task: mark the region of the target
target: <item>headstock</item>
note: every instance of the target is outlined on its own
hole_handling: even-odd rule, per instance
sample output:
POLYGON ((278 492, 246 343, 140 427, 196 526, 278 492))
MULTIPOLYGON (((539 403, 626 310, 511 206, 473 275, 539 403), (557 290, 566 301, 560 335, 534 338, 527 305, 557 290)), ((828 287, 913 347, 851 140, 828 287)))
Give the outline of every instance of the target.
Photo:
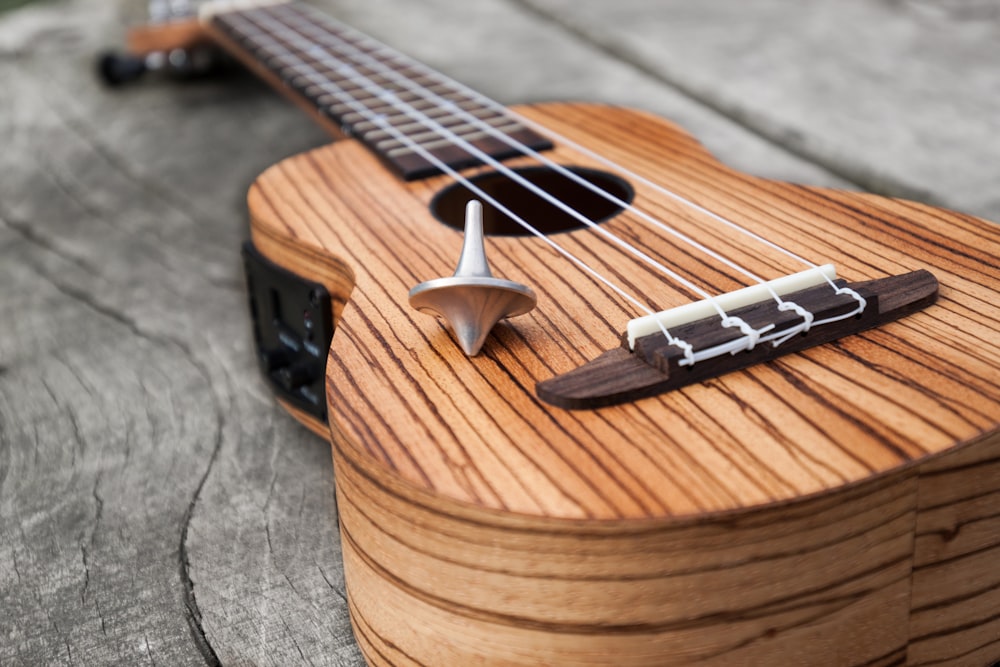
POLYGON ((149 23, 130 29, 127 36, 125 52, 107 51, 99 56, 97 64, 98 74, 107 85, 116 87, 136 80, 148 72, 161 72, 175 77, 186 78, 204 75, 218 70, 227 60, 222 53, 214 44, 200 23, 197 16, 199 3, 188 0, 150 0, 148 5, 149 23))

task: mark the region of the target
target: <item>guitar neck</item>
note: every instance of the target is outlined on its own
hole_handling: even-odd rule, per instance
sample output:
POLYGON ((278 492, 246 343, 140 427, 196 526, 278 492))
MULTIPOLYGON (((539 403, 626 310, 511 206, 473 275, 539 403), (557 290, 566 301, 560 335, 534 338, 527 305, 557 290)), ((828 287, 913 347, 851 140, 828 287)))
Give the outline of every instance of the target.
POLYGON ((295 102, 335 135, 357 137, 406 181, 440 173, 443 165, 456 170, 483 162, 477 152, 499 160, 520 153, 512 145, 523 145, 539 151, 552 147, 549 141, 517 120, 498 105, 470 91, 462 85, 344 25, 305 4, 293 1, 238 8, 212 8, 203 13, 202 22, 220 45, 295 102))

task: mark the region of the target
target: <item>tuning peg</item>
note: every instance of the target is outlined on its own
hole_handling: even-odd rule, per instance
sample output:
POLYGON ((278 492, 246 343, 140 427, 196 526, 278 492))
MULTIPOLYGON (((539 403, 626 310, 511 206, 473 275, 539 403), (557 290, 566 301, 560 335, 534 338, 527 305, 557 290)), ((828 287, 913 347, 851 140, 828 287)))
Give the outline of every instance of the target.
POLYGON ((482 203, 472 200, 467 203, 463 248, 454 276, 426 281, 414 287, 409 294, 410 305, 420 311, 441 317, 448 323, 464 352, 470 357, 478 354, 487 336, 497 322, 505 318, 527 313, 536 306, 536 296, 530 288, 518 283, 493 277, 486 259, 483 234, 482 203))
POLYGON ((111 51, 103 53, 98 57, 97 70, 100 77, 108 86, 117 87, 133 82, 148 72, 158 72, 177 79, 191 79, 226 71, 232 63, 221 52, 210 46, 196 45, 191 47, 149 52, 142 56, 111 51))
POLYGON ((98 59, 97 64, 98 74, 104 83, 112 87, 118 87, 136 80, 143 76, 147 72, 148 68, 145 58, 133 55, 109 51, 101 54, 98 59))

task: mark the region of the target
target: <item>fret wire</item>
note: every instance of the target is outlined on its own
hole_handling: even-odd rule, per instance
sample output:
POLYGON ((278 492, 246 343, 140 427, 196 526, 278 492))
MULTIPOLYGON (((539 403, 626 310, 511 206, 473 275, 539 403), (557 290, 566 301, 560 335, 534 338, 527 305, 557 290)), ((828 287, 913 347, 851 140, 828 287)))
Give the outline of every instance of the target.
MULTIPOLYGON (((414 143, 430 150, 452 146, 454 145, 454 139, 462 141, 473 142, 483 138, 489 137, 488 133, 482 131, 478 131, 473 133, 463 135, 455 134, 453 139, 445 137, 432 141, 418 140, 417 137, 410 137, 414 143)), ((411 153, 411 149, 406 147, 389 149, 380 146, 380 149, 385 151, 388 156, 395 157, 411 153)), ((440 135, 434 132, 434 136, 440 136, 440 135)))
MULTIPOLYGON (((449 119, 438 121, 446 127, 453 128, 457 126, 467 126, 471 127, 474 125, 455 117, 449 119)), ((483 121, 495 126, 502 123, 511 123, 511 126, 522 127, 517 123, 508 118, 498 117, 491 118, 493 119, 483 121)), ((418 128, 417 126, 424 127, 420 124, 415 122, 407 125, 397 126, 397 129, 405 133, 418 128)), ((377 135, 383 131, 379 130, 371 133, 377 135)))
MULTIPOLYGON (((473 134, 487 136, 487 133, 473 125, 466 126, 474 132, 471 132, 451 126, 442 126, 447 128, 458 137, 468 139, 468 135, 473 134)), ((422 145, 426 145, 426 139, 440 138, 441 134, 432 130, 424 132, 409 135, 411 140, 422 145)), ((388 140, 378 140, 382 143, 388 140)), ((394 139, 389 141, 395 141, 394 139)))
MULTIPOLYGON (((375 144, 379 150, 391 157, 397 157, 409 153, 410 149, 400 143, 395 137, 387 136, 382 139, 376 139, 365 135, 364 139, 375 144)), ((430 136, 426 134, 419 135, 409 135, 412 141, 426 148, 434 150, 448 146, 448 139, 442 139, 436 135, 430 136)), ((488 137, 486 133, 471 127, 467 127, 455 132, 455 136, 468 141, 475 141, 488 137)))
MULTIPOLYGON (((475 96, 457 88, 447 79, 443 81, 439 78, 433 77, 426 74, 415 75, 422 70, 412 66, 413 62, 406 59, 401 53, 395 60, 401 60, 407 63, 407 67, 400 68, 390 67, 391 71, 399 75, 429 91, 440 94, 446 91, 449 95, 456 96, 466 99, 473 99, 475 96)), ((345 43, 368 56, 373 57, 362 45, 349 39, 332 28, 328 28, 325 32, 313 23, 306 20, 298 20, 294 17, 288 22, 300 30, 302 34, 321 43, 336 48, 345 43), (335 36, 339 39, 331 39, 331 35, 335 36)), ((387 60, 383 58, 380 62, 384 66, 387 60)))
MULTIPOLYGON (((385 69, 389 69, 394 75, 401 76, 422 85, 433 92, 438 93, 445 91, 461 99, 473 99, 464 91, 459 91, 446 83, 422 73, 418 76, 418 69, 402 55, 397 53, 379 60, 367 53, 363 45, 351 42, 351 47, 376 60, 379 66, 385 69), (388 63, 392 60, 398 60, 404 62, 404 67, 391 67, 388 63)), ((399 85, 392 79, 385 77, 376 69, 365 66, 358 66, 354 68, 373 81, 388 89, 394 89, 399 85)), ((319 44, 334 46, 351 41, 342 37, 338 40, 330 40, 338 34, 333 30, 329 30, 313 37, 319 44)), ((315 56, 311 48, 302 50, 291 49, 299 56, 315 56)), ((301 37, 302 35, 289 30, 294 37, 301 37)), ((315 28, 310 24, 306 23, 301 26, 307 28, 315 28)), ((327 69, 331 76, 335 76, 334 69, 327 69)), ((265 7, 250 11, 256 11, 265 12, 265 7)), ((265 34, 262 30, 256 29, 256 34, 265 34)), ((322 50, 319 55, 326 52, 322 50)), ((318 45, 312 44, 313 48, 318 45)))
MULTIPOLYGON (((479 124, 465 123, 458 119, 450 118, 448 123, 439 121, 440 125, 456 135, 463 135, 473 131, 480 133, 487 134, 479 124)), ((416 141, 420 142, 429 137, 437 137, 441 135, 433 129, 415 133, 396 127, 401 131, 408 134, 416 141)), ((497 119, 504 124, 498 125, 490 125, 490 127, 499 131, 512 130, 521 127, 520 125, 507 119, 497 119)), ((368 133, 364 135, 367 138, 382 140, 378 135, 373 136, 368 133)))
MULTIPOLYGON (((462 120, 445 111, 432 112, 427 114, 429 118, 440 119, 439 122, 443 124, 450 120, 460 121, 462 120)), ((472 115, 480 117, 485 117, 489 114, 493 114, 494 119, 499 119, 495 112, 483 110, 475 112, 472 115)), ((356 130, 371 124, 366 121, 362 121, 355 126, 356 130)), ((423 123, 417 123, 409 122, 408 126, 419 125, 424 128, 423 123)), ((403 125, 398 125, 395 127, 406 127, 407 123, 403 125)), ((517 123, 508 117, 502 120, 510 120, 517 123)), ((524 126, 518 123, 519 127, 524 128, 524 126)))
MULTIPOLYGON (((429 111, 444 111, 451 114, 450 108, 446 108, 432 102, 428 102, 425 98, 407 99, 401 96, 400 100, 410 103, 415 106, 419 105, 420 110, 429 111)), ((358 101, 373 100, 377 98, 366 92, 364 96, 355 94, 360 88, 351 89, 344 85, 345 91, 358 101)), ((479 107, 464 108, 456 105, 461 111, 472 113, 482 112, 493 117, 501 117, 495 111, 479 107)), ((310 89, 315 87, 314 83, 307 86, 296 85, 301 76, 297 75, 291 84, 304 94, 310 95, 310 89)), ((323 77, 341 85, 343 83, 335 77, 323 77)), ((331 107, 342 106, 342 103, 330 104, 331 107)), ((329 95, 317 95, 318 100, 329 95)), ((381 106, 385 105, 383 100, 378 100, 381 106)), ((508 120, 515 122, 511 117, 507 116, 508 120)))
MULTIPOLYGON (((289 58, 294 56, 302 60, 302 55, 311 53, 311 49, 306 49, 302 51, 289 50, 292 52, 275 54, 268 58, 266 64, 277 71, 283 69, 275 63, 287 64, 289 58)), ((396 82, 379 74, 374 68, 360 68, 371 73, 367 78, 379 83, 381 88, 388 90, 397 90, 402 92, 403 88, 396 82)), ((328 78, 335 80, 347 91, 362 90, 361 86, 345 80, 335 73, 335 68, 323 67, 320 71, 327 74, 328 78)), ((417 96, 413 106, 420 110, 435 110, 440 109, 439 105, 411 91, 409 94, 417 96)), ((351 95, 356 99, 378 113, 385 113, 395 110, 384 105, 375 108, 366 102, 373 101, 377 99, 373 94, 368 99, 357 95, 351 95)), ((448 110, 435 111, 434 116, 452 114, 448 110)), ((245 38, 252 43, 253 37, 252 33, 244 33, 245 38)), ((354 116, 342 118, 349 124, 353 124, 354 116)), ((334 105, 332 109, 339 114, 341 105, 334 105)), ((299 77, 288 77, 293 85, 299 77)), ((475 106, 482 108, 481 103, 475 102, 475 106)), ((308 88, 301 91, 308 96, 308 88)), ((461 98, 467 100, 468 96, 462 94, 461 98)), ((317 103, 323 103, 322 98, 318 98, 317 103)), ((312 56, 313 61, 323 62, 312 56)))
MULTIPOLYGON (((386 105, 371 92, 365 91, 366 98, 354 92, 363 90, 363 86, 334 73, 337 69, 326 64, 313 53, 311 49, 292 49, 293 56, 289 54, 279 54, 269 60, 282 62, 285 66, 279 71, 294 84, 303 77, 290 75, 287 71, 289 67, 294 71, 294 60, 289 64, 290 58, 297 58, 301 61, 309 60, 317 71, 326 74, 356 101, 377 113, 386 113, 397 110, 396 106, 386 105), (373 101, 378 101, 381 106, 374 106, 373 101)), ((407 91, 396 82, 381 76, 379 78, 392 84, 379 87, 395 92, 397 97, 419 111, 425 112, 428 117, 450 117, 457 121, 451 110, 442 108, 439 104, 415 92, 407 91)), ((436 131, 422 133, 414 139, 426 147, 437 148, 448 146, 448 140, 442 140, 427 142, 428 134, 439 135, 436 131)), ((344 113, 346 105, 340 103, 331 105, 330 109, 336 114, 343 114, 342 121, 354 127, 357 115, 353 113, 344 113)), ((413 151, 401 147, 390 150, 380 142, 373 147, 380 151, 385 150, 388 157, 396 157, 413 151)), ((495 113, 485 109, 477 102, 470 102, 465 94, 460 96, 471 108, 462 111, 482 112, 476 115, 495 113)), ((505 133, 524 127, 508 118, 506 124, 496 130, 505 133)), ((458 135, 465 139, 477 139, 492 136, 492 133, 481 130, 475 133, 458 135)), ((305 91, 316 86, 295 86, 305 91)), ((363 71, 378 72, 374 68, 365 67, 363 71)), ((401 114, 393 117, 410 120, 407 116, 401 114)), ((422 125, 410 122, 409 127, 422 125)), ((369 139, 368 134, 362 134, 364 138, 369 139)), ((371 80, 371 75, 365 79, 371 80)))

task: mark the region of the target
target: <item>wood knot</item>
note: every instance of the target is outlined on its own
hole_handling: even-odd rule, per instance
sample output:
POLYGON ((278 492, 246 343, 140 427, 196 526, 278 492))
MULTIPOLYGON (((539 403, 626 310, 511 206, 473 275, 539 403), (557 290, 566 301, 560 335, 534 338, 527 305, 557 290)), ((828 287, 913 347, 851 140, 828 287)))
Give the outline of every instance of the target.
POLYGON ((956 538, 960 531, 962 525, 958 525, 953 528, 940 531, 939 533, 943 542, 946 543, 950 542, 956 538))

